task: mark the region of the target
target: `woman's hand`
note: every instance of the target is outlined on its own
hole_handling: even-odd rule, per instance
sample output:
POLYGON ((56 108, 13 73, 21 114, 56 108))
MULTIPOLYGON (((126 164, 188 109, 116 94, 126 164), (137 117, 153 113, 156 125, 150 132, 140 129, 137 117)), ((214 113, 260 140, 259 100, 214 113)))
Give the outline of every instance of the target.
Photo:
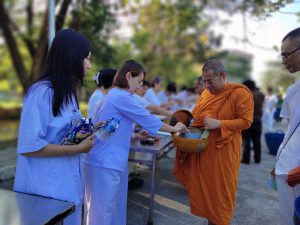
POLYGON ((148 137, 149 135, 147 131, 143 130, 142 130, 137 133, 133 133, 132 136, 133 139, 144 139, 148 137))
POLYGON ((173 127, 175 130, 175 132, 180 132, 189 133, 190 132, 184 124, 180 122, 179 122, 173 127))
POLYGON ((77 145, 80 153, 88 153, 92 147, 93 147, 94 143, 95 134, 92 134, 92 135, 88 137, 81 142, 77 145))
POLYGON ((215 129, 220 128, 220 120, 215 119, 207 116, 205 116, 204 119, 204 123, 205 129, 211 130, 215 129))

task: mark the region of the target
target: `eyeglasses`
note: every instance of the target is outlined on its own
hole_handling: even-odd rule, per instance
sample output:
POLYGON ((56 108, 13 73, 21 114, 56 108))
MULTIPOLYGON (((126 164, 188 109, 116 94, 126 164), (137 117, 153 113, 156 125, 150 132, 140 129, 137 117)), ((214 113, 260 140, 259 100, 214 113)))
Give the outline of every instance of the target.
POLYGON ((281 55, 282 59, 283 60, 287 60, 289 56, 293 54, 300 49, 300 45, 299 47, 295 49, 289 53, 285 53, 281 55))
POLYGON ((222 73, 222 71, 215 79, 203 80, 201 80, 201 84, 204 86, 208 84, 209 85, 213 85, 215 81, 219 78, 222 73))

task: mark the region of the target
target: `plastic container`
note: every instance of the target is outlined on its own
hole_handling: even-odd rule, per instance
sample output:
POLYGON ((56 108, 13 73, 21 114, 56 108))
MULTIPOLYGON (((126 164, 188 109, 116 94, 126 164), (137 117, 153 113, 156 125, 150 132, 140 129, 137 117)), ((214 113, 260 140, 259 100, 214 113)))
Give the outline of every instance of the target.
POLYGON ((119 120, 115 118, 112 118, 107 120, 106 121, 103 125, 102 124, 99 128, 95 133, 96 137, 100 140, 105 140, 107 139, 114 134, 116 130, 117 130, 119 126, 120 120, 119 120))
POLYGON ((294 224, 296 225, 300 225, 300 196, 299 196, 295 199, 294 204, 294 224))
POLYGON ((277 131, 275 132, 271 132, 265 133, 265 138, 267 146, 271 155, 276 155, 279 147, 282 142, 284 138, 284 134, 283 131, 277 131))

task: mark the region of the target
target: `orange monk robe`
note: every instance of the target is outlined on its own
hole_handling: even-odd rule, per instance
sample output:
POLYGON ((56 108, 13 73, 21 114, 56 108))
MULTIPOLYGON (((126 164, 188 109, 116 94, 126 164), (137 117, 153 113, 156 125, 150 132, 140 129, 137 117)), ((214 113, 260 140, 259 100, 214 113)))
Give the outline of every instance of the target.
POLYGON ((252 93, 244 86, 240 84, 231 84, 225 84, 224 90, 216 95, 212 95, 206 89, 202 94, 198 102, 193 111, 193 115, 195 119, 193 126, 199 126, 203 127, 203 120, 206 115, 221 121, 221 126, 219 129, 211 130, 208 140, 208 144, 205 150, 200 153, 185 153, 177 150, 175 163, 173 172, 176 177, 185 187, 189 195, 191 213, 206 218, 213 223, 219 225, 229 225, 234 211, 236 200, 236 193, 238 181, 238 173, 241 156, 241 150, 242 140, 241 131, 248 128, 251 125, 253 117, 253 100, 252 93))

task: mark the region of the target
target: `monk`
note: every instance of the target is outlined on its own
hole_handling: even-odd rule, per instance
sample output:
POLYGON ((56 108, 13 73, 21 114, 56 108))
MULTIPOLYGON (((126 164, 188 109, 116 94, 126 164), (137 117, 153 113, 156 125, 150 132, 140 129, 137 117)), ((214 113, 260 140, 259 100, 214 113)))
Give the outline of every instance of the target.
POLYGON ((208 225, 229 225, 233 216, 236 200, 236 195, 238 180, 238 172, 241 159, 241 150, 242 140, 241 131, 248 128, 252 124, 254 103, 252 95, 248 88, 241 84, 227 83, 227 74, 221 61, 217 59, 211 59, 206 62, 202 69, 202 84, 206 87, 192 112, 195 119, 193 125, 201 128, 210 130, 207 147, 202 153, 185 153, 177 149, 175 165, 173 173, 184 186, 188 193, 190 202, 190 209, 192 214, 208 219, 208 225))

